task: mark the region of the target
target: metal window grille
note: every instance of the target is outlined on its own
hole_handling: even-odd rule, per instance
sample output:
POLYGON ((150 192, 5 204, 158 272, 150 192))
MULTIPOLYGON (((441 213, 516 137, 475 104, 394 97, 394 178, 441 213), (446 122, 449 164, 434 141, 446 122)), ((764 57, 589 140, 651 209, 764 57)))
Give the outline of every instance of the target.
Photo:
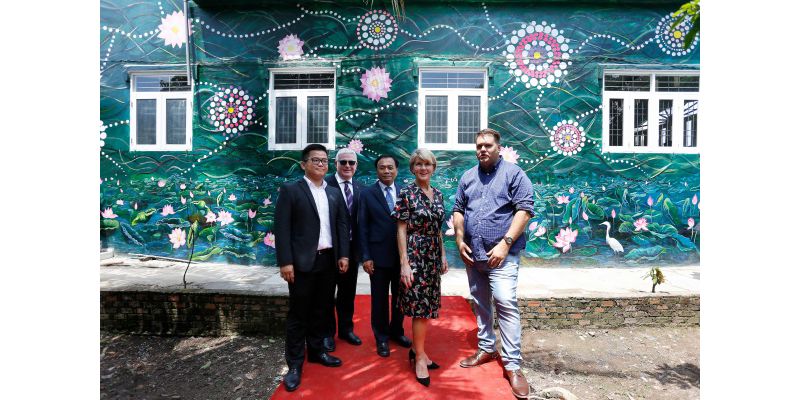
POLYGON ((656 76, 656 92, 699 92, 699 76, 679 76, 656 76))
POLYGON ((475 139, 475 133, 480 130, 480 96, 458 96, 458 143, 472 143, 475 139))
POLYGON ((605 76, 605 91, 650 91, 650 75, 617 75, 609 74, 605 76))
POLYGON ((184 99, 166 99, 166 144, 186 144, 186 123, 187 101, 184 99))
POLYGON ((275 73, 273 76, 273 89, 277 90, 286 89, 329 89, 334 88, 334 83, 335 77, 333 73, 275 73))
POLYGON ((421 72, 421 88, 450 88, 473 89, 480 89, 484 88, 484 72, 458 72, 436 71, 421 72))
POLYGON ((697 147, 697 116, 698 100, 686 100, 684 103, 684 147, 697 147))
POLYGON ((609 120, 609 146, 623 146, 623 99, 610 99, 609 120))
POLYGON ((426 143, 447 143, 447 104, 448 100, 447 96, 425 96, 425 137, 426 143))
POLYGON ((310 96, 307 100, 307 143, 328 143, 328 112, 329 98, 326 96, 310 96))
POLYGON ((672 112, 673 100, 659 100, 659 140, 658 145, 661 147, 672 147, 672 132, 673 116, 672 112))
POLYGON ((157 137, 157 117, 156 113, 157 103, 157 99, 136 99, 136 143, 140 145, 156 145, 157 137))
POLYGON ((634 146, 648 146, 648 123, 647 119, 648 115, 648 99, 634 99, 634 146))
POLYGON ((169 92, 190 91, 191 89, 186 75, 143 75, 135 77, 135 92, 169 92))
POLYGON ((297 127, 297 97, 277 97, 275 106, 276 114, 276 140, 275 142, 280 144, 287 143, 296 143, 297 127))

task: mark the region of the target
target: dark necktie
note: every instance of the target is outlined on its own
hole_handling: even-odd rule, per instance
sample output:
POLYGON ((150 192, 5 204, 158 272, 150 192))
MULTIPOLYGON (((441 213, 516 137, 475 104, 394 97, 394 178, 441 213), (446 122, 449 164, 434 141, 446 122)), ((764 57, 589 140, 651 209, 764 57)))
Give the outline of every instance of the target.
POLYGON ((353 212, 352 211, 353 196, 352 192, 350 188, 350 184, 349 180, 344 182, 345 186, 344 193, 345 195, 346 203, 348 210, 349 213, 353 212))
POLYGON ((385 190, 386 194, 385 195, 386 201, 389 207, 390 212, 394 207, 394 202, 391 193, 391 189, 390 187, 386 187, 385 190))

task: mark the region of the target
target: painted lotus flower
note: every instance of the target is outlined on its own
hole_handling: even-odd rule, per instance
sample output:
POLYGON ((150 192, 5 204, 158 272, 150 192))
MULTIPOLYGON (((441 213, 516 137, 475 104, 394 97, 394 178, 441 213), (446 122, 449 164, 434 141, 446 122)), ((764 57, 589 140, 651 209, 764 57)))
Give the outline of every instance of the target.
POLYGON ((569 189, 569 193, 572 194, 574 194, 575 190, 574 187, 570 187, 569 189))
POLYGON ((354 139, 349 142, 349 143, 347 147, 355 152, 359 154, 363 151, 364 147, 362 141, 358 139, 354 139))
POLYGON ((168 236, 173 248, 176 249, 182 246, 186 243, 186 231, 179 228, 175 228, 168 236))
POLYGON ((612 209, 611 214, 612 218, 615 218, 616 216, 616 210, 614 209, 612 209))
POLYGON ((507 161, 511 163, 516 164, 518 159, 519 159, 519 154, 513 148, 513 147, 508 146, 510 147, 501 146, 500 150, 500 154, 505 162, 506 161, 507 161))
POLYGON ((303 53, 303 48, 304 42, 295 35, 291 34, 285 37, 279 41, 278 46, 278 51, 280 55, 283 60, 288 60, 299 59, 303 53))
POLYGON ((455 235, 453 218, 452 214, 446 222, 448 228, 445 233, 445 235, 450 236, 451 236, 455 235))
POLYGON ((635 231, 641 231, 639 230, 649 231, 648 227, 648 223, 646 219, 644 218, 638 218, 634 223, 635 231))
POLYGON ((573 231, 568 227, 564 229, 561 229, 556 237, 556 242, 553 247, 561 248, 562 253, 566 253, 570 249, 572 242, 573 244, 576 240, 578 232, 577 230, 573 231))
POLYGON ((111 219, 116 218, 119 216, 115 214, 110 206, 103 211, 101 212, 101 216, 104 218, 111 219))
POLYGON ((166 181, 162 179, 160 179, 157 183, 158 187, 162 188, 165 187, 166 183, 166 181))
POLYGON ((535 231, 537 229, 538 225, 538 221, 535 221, 530 224, 528 229, 531 231, 535 231))
POLYGON ((557 204, 566 204, 570 202, 569 196, 564 195, 564 196, 557 195, 556 194, 557 204))
POLYGON ((257 211, 248 209, 248 217, 251 219, 255 217, 257 213, 255 212, 257 211))
POLYGON ((589 218, 586 212, 584 210, 581 215, 584 220, 587 221, 588 221, 589 218))
POLYGON ((391 89, 392 80, 384 67, 373 67, 365 72, 361 77, 362 94, 368 98, 376 102, 383 98, 388 98, 388 93, 391 89))
POLYGON ((231 194, 228 198, 228 200, 232 201, 236 201, 237 200, 237 196, 236 198, 235 194, 231 194))
POLYGON ((688 227, 691 229, 695 226, 695 222, 694 218, 690 218, 692 217, 688 218, 687 223, 688 227))
POLYGON ((181 190, 185 190, 186 189, 186 185, 184 184, 182 184, 179 186, 181 190))
POLYGON ((116 204, 121 206, 124 205, 124 201, 120 199, 119 198, 116 202, 116 204))
POLYGON ((539 237, 540 237, 546 233, 546 228, 543 226, 539 226, 537 230, 534 234, 534 236, 539 237))
POLYGON ((208 212, 205 216, 206 223, 213 223, 218 220, 216 214, 211 211, 208 211, 208 212))
POLYGON ((138 203, 134 203, 133 208, 135 209, 133 210, 138 210, 138 203))
POLYGON ((271 196, 269 197, 264 199, 263 201, 263 205, 264 207, 268 207, 271 203, 272 205, 271 196))
POLYGON ((160 31, 158 37, 165 40, 165 46, 180 47, 187 42, 187 24, 186 19, 182 11, 176 11, 161 19, 161 24, 157 27, 160 31))
POLYGON ((163 216, 167 216, 175 213, 172 205, 166 204, 162 209, 161 215, 163 216))
POLYGON ((194 198, 194 196, 193 192, 189 192, 189 194, 190 198, 194 198))
POLYGON ((217 218, 217 222, 218 220, 222 226, 228 225, 234 221, 233 217, 232 217, 231 213, 223 210, 224 211, 219 211, 217 218))
POLYGON ((650 196, 648 196, 647 201, 648 206, 652 207, 652 206, 654 202, 653 198, 650 196))
POLYGON ((187 199, 182 196, 181 196, 180 197, 181 204, 186 204, 187 199))
POLYGON ((265 245, 269 247, 275 248, 275 238, 273 233, 269 232, 270 233, 267 233, 263 240, 265 245))
POLYGON ((691 201, 693 205, 697 205, 698 203, 698 198, 696 194, 692 197, 691 201))

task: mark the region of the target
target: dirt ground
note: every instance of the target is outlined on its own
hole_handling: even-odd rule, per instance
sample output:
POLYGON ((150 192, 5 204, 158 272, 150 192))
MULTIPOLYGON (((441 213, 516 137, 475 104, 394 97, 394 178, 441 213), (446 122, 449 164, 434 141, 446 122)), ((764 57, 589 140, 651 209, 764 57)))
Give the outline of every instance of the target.
MULTIPOLYGON (((568 390, 582 400, 619 400, 646 399, 651 400, 700 399, 699 328, 690 328, 627 328, 621 329, 524 331, 523 336, 523 368, 537 396, 545 388, 560 387, 568 390)), ((284 339, 276 337, 164 337, 120 335, 101 333, 100 375, 101 399, 267 399, 281 382, 282 375, 286 370, 283 358, 284 339)))

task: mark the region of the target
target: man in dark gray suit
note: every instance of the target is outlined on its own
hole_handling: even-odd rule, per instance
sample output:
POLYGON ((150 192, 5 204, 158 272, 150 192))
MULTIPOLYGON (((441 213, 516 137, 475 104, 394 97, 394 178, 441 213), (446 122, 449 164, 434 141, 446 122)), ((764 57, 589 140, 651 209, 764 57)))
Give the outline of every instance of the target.
POLYGON ((399 295, 398 291, 400 267, 397 243, 397 223, 390 215, 400 189, 394 184, 398 171, 398 159, 388 155, 380 155, 375 163, 379 181, 362 191, 358 218, 359 224, 358 232, 360 239, 363 268, 370 275, 371 293, 371 323, 376 342, 377 354, 382 357, 389 357, 388 339, 391 339, 407 349, 412 343, 403 333, 403 315, 399 309, 399 295), (391 323, 389 319, 389 290, 392 294, 391 309, 391 323))
POLYGON ((300 384, 306 345, 308 346, 308 361, 322 364, 328 367, 337 367, 342 364, 341 360, 328 354, 323 349, 322 342, 325 331, 324 318, 329 307, 337 271, 344 273, 348 268, 349 242, 349 230, 347 210, 338 188, 329 186, 323 179, 328 169, 327 150, 323 145, 312 144, 303 149, 301 166, 306 175, 298 181, 285 183, 281 186, 276 205, 274 232, 277 258, 281 276, 289 285, 290 299, 286 327, 286 340, 285 357, 289 370, 283 379, 286 389, 293 392, 300 384))
POLYGON ((352 149, 345 147, 338 151, 335 158, 336 172, 326 177, 325 180, 330 187, 338 188, 347 208, 350 226, 349 239, 349 267, 346 273, 338 274, 335 278, 336 293, 335 298, 331 298, 331 306, 326 317, 326 335, 322 342, 326 351, 335 351, 335 344, 333 337, 338 330, 338 337, 353 345, 361 345, 363 341, 353 332, 354 326, 353 319, 357 280, 360 248, 357 232, 358 222, 359 196, 364 186, 354 178, 358 165, 357 154, 352 149))

